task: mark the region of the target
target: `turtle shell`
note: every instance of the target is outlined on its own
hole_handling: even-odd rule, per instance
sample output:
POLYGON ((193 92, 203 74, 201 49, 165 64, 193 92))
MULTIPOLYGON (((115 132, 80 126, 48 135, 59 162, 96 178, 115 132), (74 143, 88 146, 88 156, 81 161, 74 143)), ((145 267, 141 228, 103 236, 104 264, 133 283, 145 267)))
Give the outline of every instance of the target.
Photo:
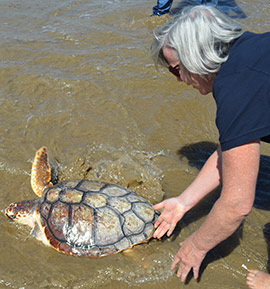
POLYGON ((113 254, 131 247, 137 244, 145 242, 152 237, 154 229, 154 224, 159 214, 152 209, 152 205, 134 192, 118 186, 94 181, 83 180, 81 181, 66 181, 46 189, 36 210, 37 215, 39 218, 40 224, 49 243, 57 250, 67 254, 92 257, 98 257, 113 254))

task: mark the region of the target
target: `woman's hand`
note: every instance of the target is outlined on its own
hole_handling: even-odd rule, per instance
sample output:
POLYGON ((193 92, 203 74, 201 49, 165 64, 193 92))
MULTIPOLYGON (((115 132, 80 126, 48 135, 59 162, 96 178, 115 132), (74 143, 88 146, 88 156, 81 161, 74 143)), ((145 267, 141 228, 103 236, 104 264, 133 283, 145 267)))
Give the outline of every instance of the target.
POLYGON ((220 148, 218 148, 209 158, 200 172, 194 181, 189 185, 187 189, 182 192, 178 197, 167 199, 160 203, 153 206, 155 210, 163 209, 162 213, 156 222, 155 225, 156 230, 153 236, 155 238, 161 238, 167 231, 167 236, 171 235, 178 221, 183 217, 185 213, 191 209, 203 198, 212 191, 220 184, 221 180, 221 163, 222 157, 220 148))
POLYGON ((153 206, 153 209, 157 210, 162 209, 164 209, 163 210, 160 216, 157 220, 155 224, 155 228, 156 230, 154 233, 153 237, 156 238, 160 239, 167 231, 167 235, 168 237, 171 235, 179 220, 183 217, 187 210, 185 208, 178 199, 179 198, 169 198, 171 199, 164 200, 164 201, 153 206))
POLYGON ((188 275, 191 269, 192 270, 193 268, 193 274, 195 279, 198 279, 199 275, 199 270, 202 262, 207 252, 198 249, 194 242, 193 237, 193 235, 192 235, 179 245, 181 246, 179 250, 174 258, 171 268, 172 270, 176 269, 177 266, 178 268, 177 273, 177 277, 179 277, 183 283, 184 282, 185 282, 188 275))

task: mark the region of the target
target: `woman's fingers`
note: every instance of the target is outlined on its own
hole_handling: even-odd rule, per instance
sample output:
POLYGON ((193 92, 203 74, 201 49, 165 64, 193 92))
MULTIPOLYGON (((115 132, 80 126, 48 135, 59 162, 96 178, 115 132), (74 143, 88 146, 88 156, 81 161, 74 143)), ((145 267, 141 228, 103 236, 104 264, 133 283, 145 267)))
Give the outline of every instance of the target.
POLYGON ((172 270, 174 270, 179 262, 181 261, 180 257, 179 257, 176 255, 173 260, 171 267, 172 270))
POLYGON ((163 208, 164 208, 164 202, 166 201, 163 201, 159 203, 152 206, 153 209, 155 210, 159 210, 163 208))
POLYGON ((154 225, 155 229, 159 227, 162 223, 164 220, 162 215, 160 216, 159 217, 156 221, 154 225))
POLYGON ((154 233, 153 237, 159 239, 169 230, 170 225, 168 223, 164 222, 163 221, 159 227, 158 227, 154 233))
POLYGON ((170 237, 173 232, 175 228, 176 224, 174 225, 175 224, 171 224, 167 234, 168 237, 170 237))
POLYGON ((197 280, 199 277, 199 268, 201 267, 193 267, 193 275, 195 280, 197 280))

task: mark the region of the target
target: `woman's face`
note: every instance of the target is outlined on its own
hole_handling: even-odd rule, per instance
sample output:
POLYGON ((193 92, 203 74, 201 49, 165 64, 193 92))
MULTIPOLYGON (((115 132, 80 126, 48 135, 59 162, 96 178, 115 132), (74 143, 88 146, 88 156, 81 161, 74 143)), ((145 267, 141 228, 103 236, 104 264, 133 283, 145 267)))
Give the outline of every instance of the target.
POLYGON ((163 50, 163 54, 167 61, 169 65, 169 71, 176 77, 179 82, 183 82, 187 84, 187 85, 191 85, 196 89, 203 95, 205 95, 211 92, 212 92, 212 88, 215 76, 210 79, 205 79, 201 77, 198 74, 190 73, 190 77, 185 76, 187 75, 182 75, 182 73, 180 69, 180 65, 179 61, 177 57, 176 51, 172 48, 168 46, 164 46, 163 50))

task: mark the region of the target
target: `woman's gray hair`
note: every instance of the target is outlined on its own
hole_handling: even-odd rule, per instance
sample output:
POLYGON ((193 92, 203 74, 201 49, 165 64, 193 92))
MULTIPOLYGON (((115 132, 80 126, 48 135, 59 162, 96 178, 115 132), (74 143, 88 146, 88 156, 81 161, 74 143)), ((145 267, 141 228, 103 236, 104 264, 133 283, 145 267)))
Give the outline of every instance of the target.
POLYGON ((226 61, 228 57, 228 51, 233 41, 242 35, 243 31, 240 25, 236 23, 230 18, 213 7, 204 5, 198 5, 184 8, 180 15, 176 16, 174 19, 159 30, 154 31, 154 40, 151 46, 151 54, 156 65, 159 64, 168 67, 169 64, 163 54, 163 46, 169 46, 175 50, 180 62, 180 66, 183 73, 191 73, 198 74, 203 77, 212 75, 218 72, 222 63, 226 61))

